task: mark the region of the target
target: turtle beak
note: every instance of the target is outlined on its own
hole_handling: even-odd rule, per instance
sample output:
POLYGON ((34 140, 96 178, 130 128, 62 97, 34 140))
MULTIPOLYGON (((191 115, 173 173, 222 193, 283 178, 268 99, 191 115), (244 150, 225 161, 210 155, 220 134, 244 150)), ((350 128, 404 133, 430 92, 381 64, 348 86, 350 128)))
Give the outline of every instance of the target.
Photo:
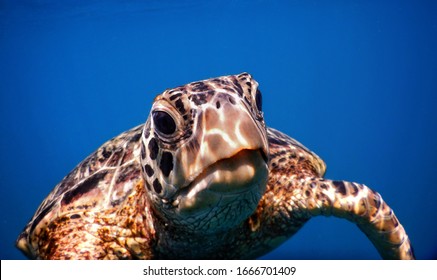
MULTIPOLYGON (((228 159, 232 159, 238 154, 237 160, 242 160, 242 155, 249 155, 241 151, 256 151, 256 155, 264 163, 267 169, 268 161, 268 143, 265 128, 263 122, 257 121, 251 114, 244 103, 238 100, 234 97, 224 93, 216 95, 210 104, 220 104, 220 106, 211 106, 200 112, 197 121, 196 133, 200 134, 195 145, 187 142, 186 146, 180 149, 181 155, 176 157, 182 161, 175 166, 181 167, 181 170, 175 170, 175 174, 179 173, 184 180, 180 186, 185 186, 189 184, 200 174, 209 167, 222 160, 228 159)), ((252 155, 250 159, 255 160, 252 155)))

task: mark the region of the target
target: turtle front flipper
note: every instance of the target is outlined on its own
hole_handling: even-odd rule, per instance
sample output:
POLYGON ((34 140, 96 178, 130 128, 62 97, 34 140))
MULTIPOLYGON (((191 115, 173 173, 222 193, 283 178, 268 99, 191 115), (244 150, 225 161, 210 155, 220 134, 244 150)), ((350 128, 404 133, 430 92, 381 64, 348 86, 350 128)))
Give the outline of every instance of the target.
POLYGON ((403 227, 395 215, 392 209, 385 203, 380 194, 372 190, 365 185, 343 181, 333 181, 320 178, 301 181, 296 187, 295 191, 301 194, 293 196, 296 200, 292 204, 298 206, 297 212, 301 211, 311 217, 321 215, 345 218, 354 223, 366 234, 384 259, 414 259, 414 253, 409 239, 403 227))
POLYGON ((320 215, 345 218, 354 223, 366 234, 384 259, 414 259, 414 254, 408 237, 404 229, 390 207, 383 200, 380 194, 361 184, 342 181, 327 180, 323 178, 326 167, 323 161, 315 154, 294 139, 279 131, 269 128, 268 132, 269 140, 270 171, 266 191, 260 202, 256 211, 248 220, 248 226, 250 233, 244 240, 254 248, 252 255, 243 256, 247 258, 260 256, 278 246, 293 235, 312 217, 320 215))
POLYGON ((30 236, 23 235, 19 240, 18 244, 30 258, 49 259, 73 259, 77 260, 90 259, 153 259, 153 242, 155 233, 151 215, 146 199, 144 181, 139 179, 129 196, 121 203, 100 211, 90 211, 84 208, 75 209, 71 212, 38 223, 30 236))

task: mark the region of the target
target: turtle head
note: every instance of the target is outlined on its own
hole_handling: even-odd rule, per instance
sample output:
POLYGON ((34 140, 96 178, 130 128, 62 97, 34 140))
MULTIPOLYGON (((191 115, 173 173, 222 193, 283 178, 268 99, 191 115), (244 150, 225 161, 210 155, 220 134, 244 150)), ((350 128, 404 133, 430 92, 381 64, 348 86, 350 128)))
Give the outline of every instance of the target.
POLYGON ((156 97, 142 135, 142 150, 141 163, 150 201, 157 214, 168 224, 188 230, 207 232, 218 232, 232 228, 240 224, 254 212, 265 190, 268 176, 268 144, 265 125, 262 112, 262 98, 256 81, 247 73, 233 76, 226 76, 192 83, 165 91, 156 97))

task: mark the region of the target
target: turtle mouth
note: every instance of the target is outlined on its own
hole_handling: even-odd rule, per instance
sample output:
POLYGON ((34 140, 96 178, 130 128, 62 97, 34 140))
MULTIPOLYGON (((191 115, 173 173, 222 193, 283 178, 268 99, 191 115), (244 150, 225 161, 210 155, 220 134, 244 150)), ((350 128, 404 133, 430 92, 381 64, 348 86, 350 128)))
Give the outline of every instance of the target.
POLYGON ((240 196, 248 195, 256 201, 255 208, 264 191, 268 175, 268 158, 263 149, 242 149, 231 157, 219 160, 205 169, 188 184, 179 190, 175 197, 172 206, 177 208, 180 214, 185 214, 207 212, 216 207, 220 204, 225 205, 229 201, 236 201, 240 196))

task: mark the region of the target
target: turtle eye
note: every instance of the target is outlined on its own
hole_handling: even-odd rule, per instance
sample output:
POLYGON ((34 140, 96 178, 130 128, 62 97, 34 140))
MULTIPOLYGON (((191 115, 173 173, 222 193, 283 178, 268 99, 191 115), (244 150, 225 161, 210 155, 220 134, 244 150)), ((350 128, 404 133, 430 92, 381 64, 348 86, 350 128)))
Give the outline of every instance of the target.
POLYGON ((154 125, 155 123, 155 128, 160 132, 166 135, 170 135, 174 133, 176 130, 176 124, 174 120, 171 115, 163 111, 154 111, 152 114, 154 125))
POLYGON ((257 108, 259 112, 262 112, 262 96, 261 92, 257 89, 255 96, 255 100, 257 108))

